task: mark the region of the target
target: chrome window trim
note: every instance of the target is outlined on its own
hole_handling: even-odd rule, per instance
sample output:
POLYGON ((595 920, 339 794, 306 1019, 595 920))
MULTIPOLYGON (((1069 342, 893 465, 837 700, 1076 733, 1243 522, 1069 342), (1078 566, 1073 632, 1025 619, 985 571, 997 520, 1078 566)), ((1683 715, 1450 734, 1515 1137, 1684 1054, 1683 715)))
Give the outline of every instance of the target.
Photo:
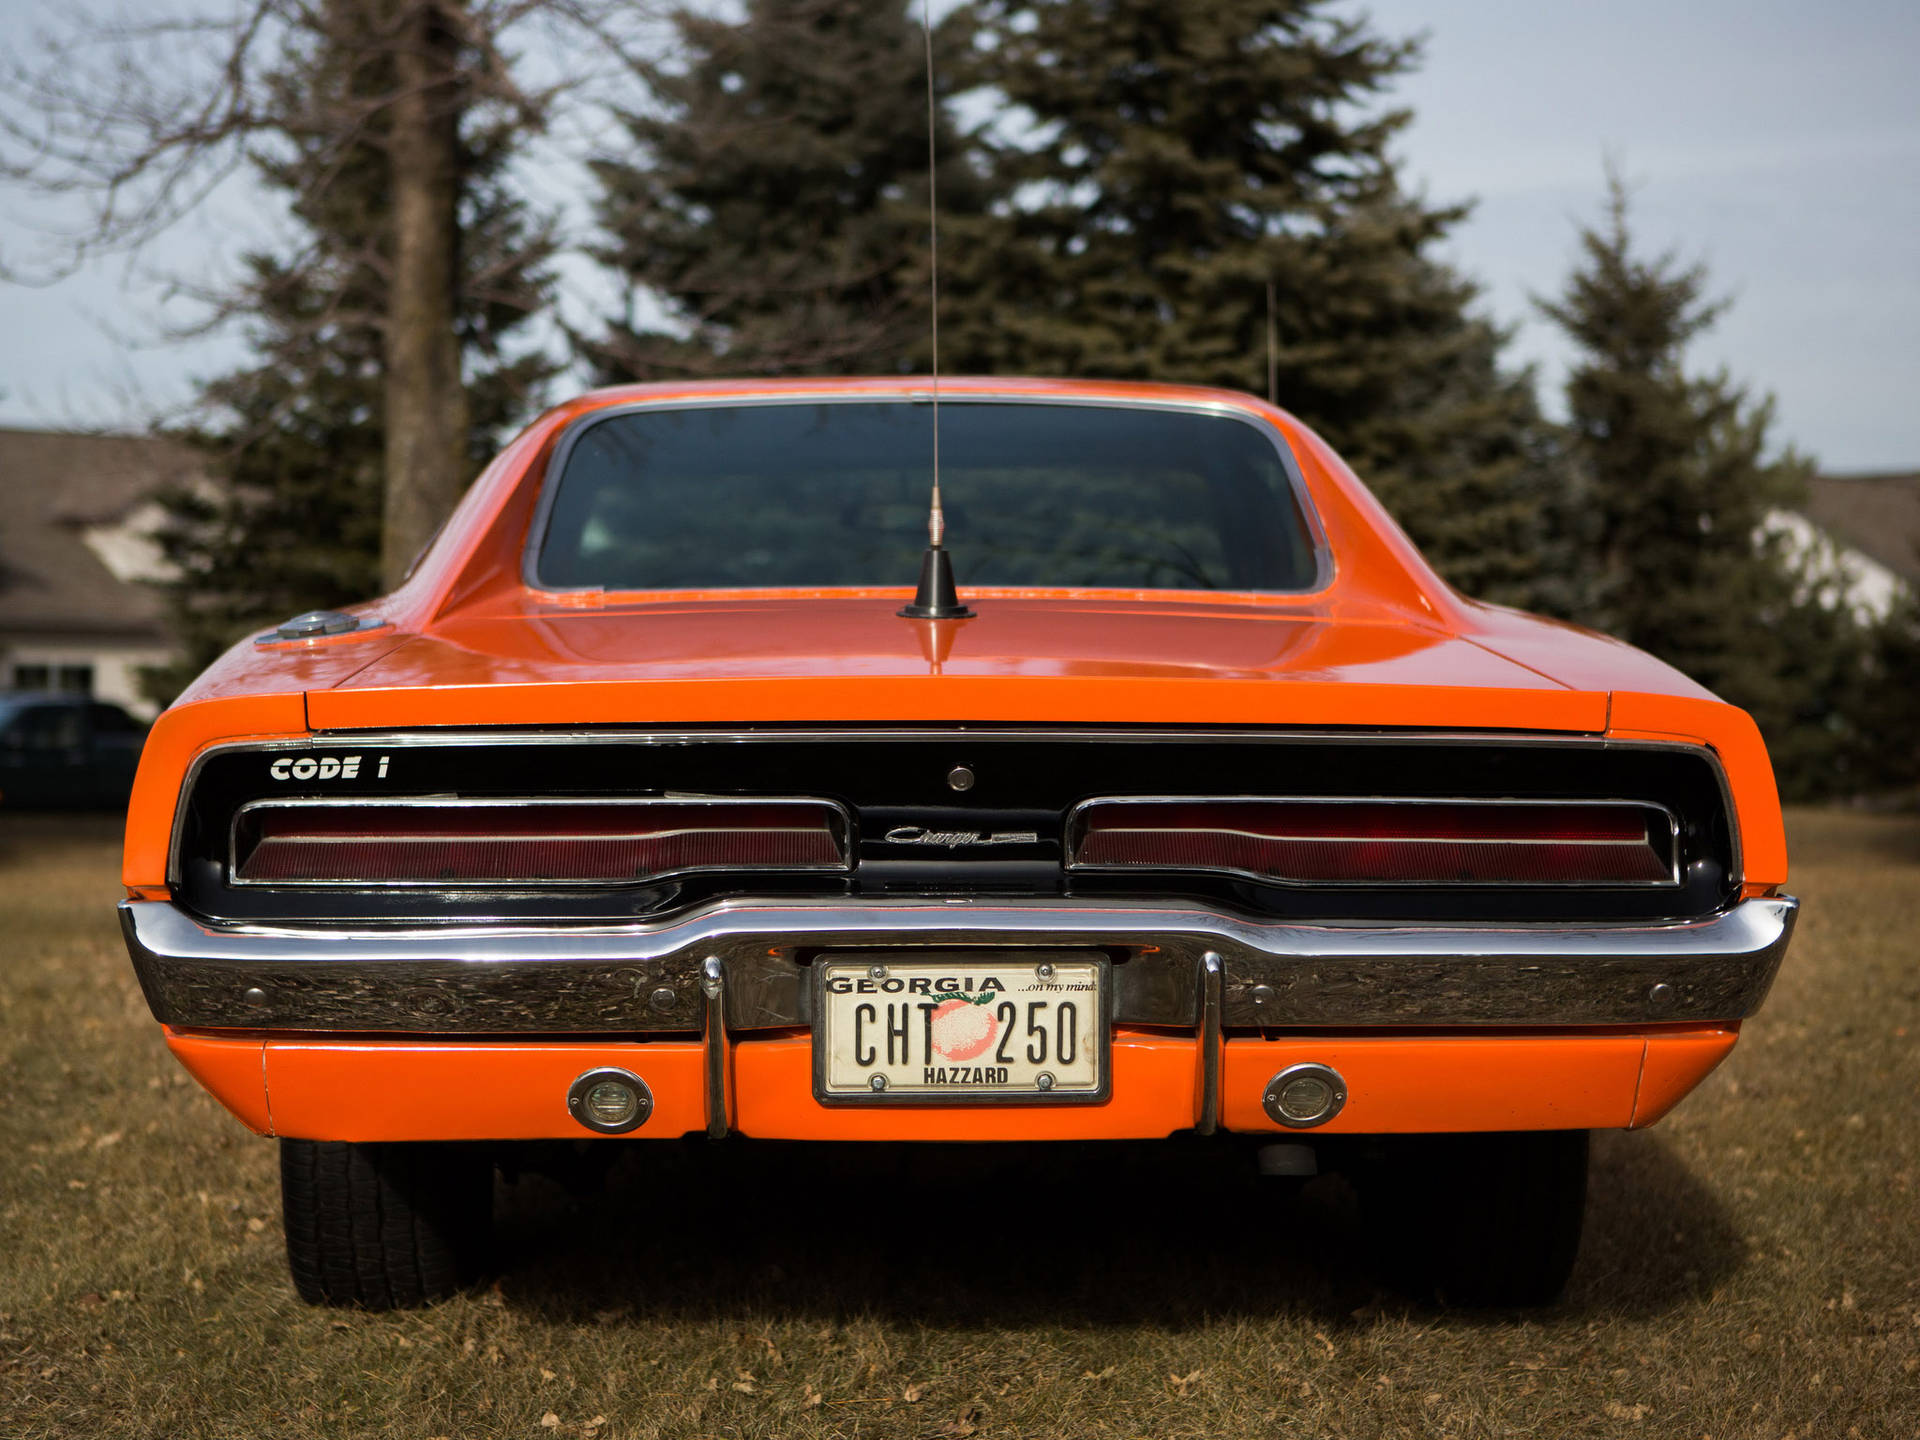
POLYGON ((1229 875, 1283 888, 1586 889, 1665 889, 1681 887, 1678 816, 1667 806, 1656 801, 1594 798, 1562 799, 1527 797, 1431 797, 1380 795, 1361 796, 1117 795, 1090 798, 1074 806, 1066 816, 1062 838, 1064 868, 1070 873, 1196 873, 1229 875), (1358 879, 1298 880, 1227 866, 1162 866, 1083 862, 1073 858, 1083 835, 1079 829, 1083 812, 1098 805, 1193 804, 1449 805, 1473 807, 1629 807, 1665 815, 1668 832, 1669 875, 1658 881, 1490 881, 1358 879))
POLYGON ((1708 763, 1730 825, 1730 884, 1744 882, 1743 853, 1738 814, 1720 757, 1710 746, 1678 740, 1610 739, 1601 732, 1555 733, 1491 730, 1368 730, 1145 726, 1135 729, 1112 725, 1046 727, 1023 723, 1001 726, 990 723, 917 727, 885 722, 875 726, 714 727, 708 728, 424 728, 416 730, 326 730, 283 739, 218 742, 199 751, 189 764, 176 797, 166 871, 170 887, 181 884, 180 857, 188 800, 204 766, 219 755, 247 751, 301 753, 353 745, 399 750, 411 746, 489 745, 755 743, 798 741, 899 740, 976 743, 989 741, 1114 742, 1231 740, 1240 743, 1299 745, 1333 742, 1358 745, 1409 746, 1501 745, 1546 748, 1675 752, 1699 756, 1708 763))
POLYGON ((237 887, 281 889, 340 888, 427 888, 445 890, 479 890, 545 888, 619 888, 703 873, 787 871, 850 874, 854 868, 855 822, 847 807, 833 800, 807 796, 711 796, 476 797, 440 796, 420 797, 336 796, 264 797, 238 806, 228 826, 228 884, 237 887), (517 809, 607 807, 641 808, 656 805, 729 807, 778 804, 809 805, 829 812, 840 824, 834 837, 842 858, 839 864, 748 865, 738 864, 677 867, 645 876, 618 879, 408 880, 250 880, 239 877, 238 834, 242 817, 257 809, 448 808, 478 809, 485 808, 517 809))
MULTIPOLYGON (((558 435, 539 479, 540 491, 522 549, 519 579, 527 589, 542 595, 642 594, 666 597, 711 591, 746 596, 763 587, 681 587, 673 589, 616 589, 610 592, 603 586, 551 586, 539 580, 536 561, 547 536, 560 475, 584 433, 604 421, 638 413, 721 408, 760 408, 779 405, 928 404, 931 390, 904 388, 896 391, 849 393, 718 396, 666 401, 634 401, 593 410, 569 422, 558 435)), ((1270 596, 1304 600, 1325 594, 1336 578, 1338 566, 1296 456, 1285 435, 1270 420, 1224 400, 1059 396, 950 389, 941 393, 940 404, 1010 404, 1154 410, 1237 420, 1264 434, 1278 454, 1313 555, 1314 574, 1308 587, 1296 590, 1228 590, 1150 589, 1143 593, 1172 596, 1270 596)), ((826 586, 806 588, 912 588, 908 577, 897 586, 878 578, 857 587, 826 586)), ((1139 587, 1086 586, 1077 588, 1100 592, 1131 591, 1139 587)), ((995 589, 1045 589, 1049 586, 988 587, 995 589)))

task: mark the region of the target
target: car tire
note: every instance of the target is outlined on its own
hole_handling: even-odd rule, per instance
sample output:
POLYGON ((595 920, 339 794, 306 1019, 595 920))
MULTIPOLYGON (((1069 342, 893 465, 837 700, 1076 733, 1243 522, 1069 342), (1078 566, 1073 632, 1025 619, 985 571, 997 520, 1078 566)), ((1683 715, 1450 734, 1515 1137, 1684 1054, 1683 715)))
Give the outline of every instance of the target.
POLYGON ((1396 1284, 1446 1304, 1480 1308, 1537 1306, 1553 1302, 1563 1291, 1577 1255, 1585 1214, 1589 1143, 1587 1130, 1396 1137, 1359 1178, 1365 1213, 1396 1284))
POLYGON ((288 1261, 298 1292, 307 1303, 379 1310, 414 1307, 446 1298, 482 1275, 491 1234, 493 1164, 483 1149, 455 1143, 345 1143, 285 1139, 280 1142, 282 1198, 288 1261))

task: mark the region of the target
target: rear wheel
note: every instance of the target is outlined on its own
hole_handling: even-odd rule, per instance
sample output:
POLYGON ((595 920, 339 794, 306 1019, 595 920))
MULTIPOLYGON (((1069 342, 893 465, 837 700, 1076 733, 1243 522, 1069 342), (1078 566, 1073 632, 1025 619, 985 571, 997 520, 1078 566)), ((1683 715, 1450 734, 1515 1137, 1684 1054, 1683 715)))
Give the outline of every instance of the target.
POLYGON ((1563 1291, 1577 1254, 1585 1213, 1589 1136, 1585 1130, 1394 1137, 1357 1177, 1367 1218, 1397 1283, 1449 1303, 1480 1308, 1549 1304, 1563 1291))
POLYGON ((455 1143, 353 1143, 282 1140, 280 1156, 285 1233, 290 1268, 300 1296, 309 1303, 383 1310, 423 1305, 450 1295, 481 1275, 491 1231, 492 1161, 483 1149, 455 1143))

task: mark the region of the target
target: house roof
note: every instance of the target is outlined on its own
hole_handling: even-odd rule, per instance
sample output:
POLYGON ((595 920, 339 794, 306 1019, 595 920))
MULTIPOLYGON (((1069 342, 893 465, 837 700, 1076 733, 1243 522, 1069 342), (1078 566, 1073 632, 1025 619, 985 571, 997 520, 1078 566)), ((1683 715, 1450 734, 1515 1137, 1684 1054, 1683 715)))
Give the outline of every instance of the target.
POLYGON ((191 449, 175 441, 154 437, 0 428, 0 492, 6 499, 0 514, 0 634, 94 636, 154 642, 165 641, 160 597, 150 586, 117 577, 87 540, 89 531, 125 523, 161 485, 184 482, 200 472, 200 461, 191 449))
POLYGON ((1812 481, 1805 515, 1834 539, 1864 554, 1914 586, 1920 586, 1920 473, 1817 477, 1812 481))

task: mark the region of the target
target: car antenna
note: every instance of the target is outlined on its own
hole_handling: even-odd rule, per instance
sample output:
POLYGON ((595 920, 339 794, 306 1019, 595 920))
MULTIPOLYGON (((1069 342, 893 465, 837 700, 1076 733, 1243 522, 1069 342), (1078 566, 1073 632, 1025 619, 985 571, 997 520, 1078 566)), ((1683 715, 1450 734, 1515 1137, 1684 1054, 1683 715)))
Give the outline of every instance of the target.
POLYGON ((928 160, 932 365, 933 473, 929 518, 929 543, 923 555, 918 585, 913 600, 897 612, 901 617, 926 620, 965 619, 976 613, 959 601, 951 558, 944 546, 945 524, 941 500, 939 458, 938 238, 937 229, 936 139, 937 119, 929 0, 922 0, 922 24, 925 49, 928 110, 928 160))

